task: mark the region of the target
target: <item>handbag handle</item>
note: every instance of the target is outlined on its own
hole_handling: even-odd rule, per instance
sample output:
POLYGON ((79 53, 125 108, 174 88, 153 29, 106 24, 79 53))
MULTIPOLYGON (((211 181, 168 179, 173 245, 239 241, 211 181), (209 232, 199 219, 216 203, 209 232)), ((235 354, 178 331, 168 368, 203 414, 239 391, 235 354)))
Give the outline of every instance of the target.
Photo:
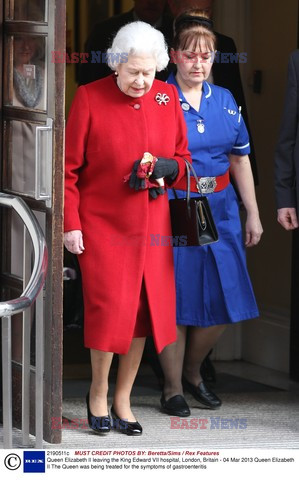
MULTIPOLYGON (((187 187, 186 191, 187 195, 187 205, 189 217, 191 217, 190 196, 190 171, 192 171, 192 173, 195 179, 197 188, 200 195, 203 196, 199 180, 193 166, 188 160, 184 158, 184 159, 186 166, 186 179, 187 187)), ((174 187, 173 190, 176 199, 178 199, 177 193, 176 192, 174 187)))

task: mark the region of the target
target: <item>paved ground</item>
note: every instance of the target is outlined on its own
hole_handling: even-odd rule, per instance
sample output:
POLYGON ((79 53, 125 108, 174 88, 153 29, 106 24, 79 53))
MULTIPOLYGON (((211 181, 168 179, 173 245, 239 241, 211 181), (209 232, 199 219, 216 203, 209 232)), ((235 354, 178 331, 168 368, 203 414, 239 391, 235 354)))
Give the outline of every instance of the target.
MULTIPOLYGON (((147 369, 137 379, 132 398, 132 404, 135 415, 143 427, 144 433, 141 437, 130 438, 116 431, 111 431, 107 436, 99 436, 85 428, 63 428, 62 444, 56 445, 44 444, 44 448, 95 448, 99 449, 120 448, 202 448, 228 448, 299 449, 299 383, 290 382, 286 376, 262 369, 245 368, 243 363, 221 364, 217 366, 217 382, 214 389, 223 400, 223 406, 217 412, 202 408, 188 393, 186 397, 191 409, 191 416, 185 421, 174 419, 160 412, 159 401, 161 393, 157 381, 147 369)), ((74 426, 71 422, 78 418, 82 424, 86 418, 85 395, 89 385, 89 380, 66 380, 65 386, 63 413, 67 427, 74 426)), ((20 434, 14 431, 14 439, 19 444, 20 434)))

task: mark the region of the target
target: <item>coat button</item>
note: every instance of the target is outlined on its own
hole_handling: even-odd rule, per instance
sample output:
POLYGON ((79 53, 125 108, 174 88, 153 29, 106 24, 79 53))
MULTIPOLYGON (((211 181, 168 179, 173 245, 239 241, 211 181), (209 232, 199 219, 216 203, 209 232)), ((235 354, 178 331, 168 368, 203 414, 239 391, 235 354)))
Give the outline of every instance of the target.
POLYGON ((134 104, 134 108, 135 110, 139 110, 141 107, 141 105, 139 104, 134 104))

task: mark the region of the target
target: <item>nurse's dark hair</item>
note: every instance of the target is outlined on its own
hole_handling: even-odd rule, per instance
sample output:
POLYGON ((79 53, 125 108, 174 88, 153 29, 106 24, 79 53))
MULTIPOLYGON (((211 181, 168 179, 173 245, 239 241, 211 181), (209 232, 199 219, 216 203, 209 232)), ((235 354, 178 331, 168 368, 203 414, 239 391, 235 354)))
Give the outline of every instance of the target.
POLYGON ((201 45, 202 41, 204 41, 206 48, 210 51, 216 50, 216 37, 213 31, 213 23, 210 19, 205 11, 198 9, 191 9, 179 15, 174 22, 174 33, 173 46, 174 50, 186 50, 190 48, 194 50, 201 45))

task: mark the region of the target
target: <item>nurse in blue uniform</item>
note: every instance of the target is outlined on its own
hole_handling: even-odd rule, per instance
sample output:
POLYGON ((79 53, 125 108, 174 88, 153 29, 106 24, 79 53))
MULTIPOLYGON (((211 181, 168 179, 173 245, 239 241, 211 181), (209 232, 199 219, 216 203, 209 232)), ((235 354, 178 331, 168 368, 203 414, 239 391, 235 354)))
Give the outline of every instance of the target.
MULTIPOLYGON (((215 37, 212 30, 212 24, 203 11, 193 10, 176 17, 174 47, 172 58, 178 68, 176 74, 171 74, 167 82, 176 85, 188 130, 189 148, 196 173, 201 179, 203 191, 208 197, 219 234, 219 242, 201 247, 174 247, 177 302, 177 342, 166 347, 160 356, 165 378, 164 390, 161 400, 162 411, 171 415, 190 416, 190 410, 183 396, 183 389, 188 391, 202 404, 211 409, 220 407, 221 401, 203 381, 200 375, 200 367, 203 360, 222 334, 226 325, 258 317, 259 313, 246 265, 245 248, 256 245, 261 238, 262 229, 255 195, 253 177, 248 156, 250 149, 248 134, 239 107, 229 91, 206 81, 210 73, 215 53, 215 37), (230 181, 230 174, 234 179, 247 214, 245 234, 241 230, 238 198, 230 181)), ((179 197, 186 197, 185 183, 183 179, 175 188, 179 197)), ((193 196, 197 195, 195 185, 191 184, 194 191, 193 196)), ((173 199, 173 193, 169 190, 169 197, 173 199)))

